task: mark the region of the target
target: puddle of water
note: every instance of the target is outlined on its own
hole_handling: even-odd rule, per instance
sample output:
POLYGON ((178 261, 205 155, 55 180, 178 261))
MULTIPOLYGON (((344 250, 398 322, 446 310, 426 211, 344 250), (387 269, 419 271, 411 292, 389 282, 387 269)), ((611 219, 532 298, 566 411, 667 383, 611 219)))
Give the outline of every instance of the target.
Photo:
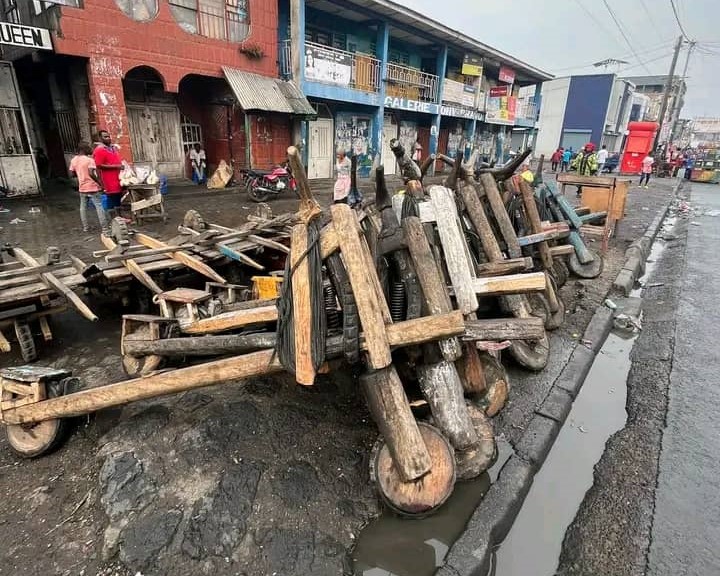
POLYGON ((594 466, 602 455, 608 438, 625 425, 627 414, 625 409, 627 376, 630 368, 630 354, 634 341, 611 333, 597 357, 562 429, 544 465, 535 477, 532 487, 510 532, 495 554, 493 575, 502 576, 550 576, 555 573, 563 539, 567 528, 574 518, 587 490, 592 486, 594 466))
POLYGON ((667 242, 662 237, 667 234, 672 235, 677 221, 677 217, 673 216, 665 219, 655 241, 651 247, 650 253, 646 261, 645 273, 635 282, 638 286, 630 292, 630 297, 640 297, 643 289, 647 282, 652 277, 667 246, 667 242))
POLYGON ((498 456, 496 463, 485 473, 473 481, 457 483, 452 495, 444 505, 433 515, 423 519, 402 518, 387 510, 363 529, 353 552, 355 576, 432 576, 442 564, 446 554, 465 528, 469 519, 491 485, 496 480, 501 468, 514 451, 505 438, 497 438, 498 456))

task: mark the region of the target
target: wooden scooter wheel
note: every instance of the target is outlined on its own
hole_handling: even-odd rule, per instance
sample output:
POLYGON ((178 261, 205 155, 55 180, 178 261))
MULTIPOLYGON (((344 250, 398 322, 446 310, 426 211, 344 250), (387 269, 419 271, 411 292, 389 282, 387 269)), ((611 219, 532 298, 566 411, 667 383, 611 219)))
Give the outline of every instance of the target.
POLYGON ((590 251, 593 257, 593 260, 586 264, 582 264, 579 260, 575 252, 571 253, 568 259, 568 265, 571 271, 577 276, 584 279, 593 279, 599 276, 602 272, 604 263, 601 255, 593 251, 590 251))
POLYGON ((452 493, 456 479, 456 466, 453 449, 446 438, 435 427, 423 422, 418 422, 419 429, 431 458, 432 466, 428 473, 416 481, 407 482, 403 480, 391 457, 387 444, 382 439, 378 442, 371 458, 371 473, 381 497, 390 509, 401 515, 419 518, 431 514, 443 504, 452 493))
POLYGON ((52 450, 59 445, 64 436, 66 428, 66 421, 63 419, 53 419, 37 423, 25 425, 6 425, 6 435, 11 448, 19 455, 24 458, 34 458, 42 455, 52 450))

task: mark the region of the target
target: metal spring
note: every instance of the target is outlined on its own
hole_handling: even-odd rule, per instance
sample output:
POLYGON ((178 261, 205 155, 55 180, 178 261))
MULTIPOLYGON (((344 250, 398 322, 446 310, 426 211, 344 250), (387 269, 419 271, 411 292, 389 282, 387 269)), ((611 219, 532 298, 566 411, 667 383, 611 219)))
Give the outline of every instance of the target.
POLYGON ((393 322, 399 322, 405 320, 406 314, 406 296, 404 283, 400 281, 394 281, 391 286, 390 305, 390 311, 393 322))
POLYGON ((335 329, 340 328, 341 324, 340 317, 337 307, 336 292, 333 285, 328 279, 323 282, 323 291, 327 323, 327 329, 335 329))

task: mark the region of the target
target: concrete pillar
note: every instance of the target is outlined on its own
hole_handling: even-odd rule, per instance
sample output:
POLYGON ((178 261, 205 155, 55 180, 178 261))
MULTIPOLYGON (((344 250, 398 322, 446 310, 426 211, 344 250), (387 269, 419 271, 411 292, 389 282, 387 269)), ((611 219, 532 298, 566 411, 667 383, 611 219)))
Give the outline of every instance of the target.
POLYGON ((382 147, 387 144, 383 142, 382 136, 384 120, 384 103, 386 95, 386 84, 383 79, 386 77, 389 43, 389 25, 385 22, 380 22, 378 26, 376 42, 376 56, 380 62, 380 85, 378 94, 379 104, 377 108, 372 122, 371 145, 375 154, 376 164, 382 163, 382 147))
POLYGON ((290 24, 291 46, 291 65, 293 78, 304 93, 304 84, 305 54, 304 46, 305 36, 305 0, 290 0, 290 24))
MULTIPOLYGON (((436 73, 439 79, 437 103, 440 104, 442 101, 442 95, 444 80, 446 73, 448 49, 446 45, 442 45, 437 57, 436 73)), ((436 154, 438 150, 438 141, 441 118, 441 114, 439 113, 432 117, 430 140, 430 147, 429 154, 436 154)))
POLYGON ((99 55, 90 55, 87 68, 90 104, 90 124, 93 140, 95 139, 99 130, 107 130, 115 143, 119 145, 122 158, 128 161, 133 160, 122 82, 123 72, 119 56, 99 55))

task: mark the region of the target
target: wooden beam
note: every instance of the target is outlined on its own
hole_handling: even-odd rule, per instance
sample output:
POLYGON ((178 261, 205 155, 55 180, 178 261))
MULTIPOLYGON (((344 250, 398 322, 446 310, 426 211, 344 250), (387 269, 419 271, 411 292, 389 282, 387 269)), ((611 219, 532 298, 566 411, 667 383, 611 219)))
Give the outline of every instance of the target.
POLYGON ((0 352, 8 353, 11 351, 11 347, 10 343, 1 331, 0 332, 0 352))
MULTIPOLYGON (((225 284, 228 282, 213 269, 202 261, 182 250, 168 253, 169 257, 180 262, 184 265, 213 280, 225 284)), ((154 249, 163 248, 167 248, 168 244, 142 233, 135 233, 134 238, 141 244, 154 249)))
POLYGON ((543 338, 545 334, 544 324, 541 318, 534 317, 526 318, 487 319, 479 320, 465 320, 465 326, 464 339, 468 340, 491 341, 518 340, 538 340, 543 338))
POLYGON ((181 328, 184 333, 193 334, 211 334, 235 329, 252 324, 272 322, 277 321, 277 308, 274 304, 260 307, 233 311, 223 313, 196 321, 181 328))
POLYGON ((462 199, 471 222, 480 239, 483 249, 487 257, 491 262, 503 260, 503 255, 499 245, 496 239, 477 191, 474 185, 466 183, 461 183, 458 192, 462 199))
MULTIPOLYGON (((152 292, 156 294, 162 293, 163 289, 157 285, 150 275, 147 273, 135 259, 124 260, 123 263, 124 267, 129 271, 131 275, 152 292)), ((101 241, 108 250, 114 250, 117 246, 112 239, 105 235, 101 235, 101 241)))
MULTIPOLYGON (((527 181, 520 177, 519 182, 520 189, 525 208, 525 213, 529 222, 530 228, 534 234, 542 234, 544 231, 537 207, 533 190, 527 181)), ((545 270, 550 270, 553 266, 553 259, 546 240, 542 240, 538 245, 538 249, 542 265, 545 270)))
POLYGON ((376 370, 387 367, 392 361, 389 344, 385 329, 385 321, 372 276, 377 276, 375 269, 369 268, 363 245, 360 240, 357 219, 349 205, 337 204, 331 207, 332 221, 337 233, 344 263, 348 274, 355 298, 362 327, 365 333, 368 344, 368 356, 370 365, 376 370))
POLYGON ((479 276, 500 276, 533 269, 533 262, 531 257, 524 257, 522 258, 488 262, 478 265, 478 272, 479 276))
POLYGON ((522 256, 522 252, 514 229, 502 200, 497 184, 493 175, 486 173, 481 175, 481 182, 490 205, 495 219, 501 232, 511 258, 517 258, 522 256))
MULTIPOLYGON (((292 278, 294 345, 295 343, 295 378, 298 383, 304 385, 314 385, 315 372, 312 356, 312 340, 313 314, 310 289, 310 273, 307 255, 308 241, 308 230, 306 224, 300 223, 295 226, 292 231, 291 242, 290 265, 294 270, 292 278)), ((319 312, 324 314, 324 310, 319 312)))
POLYGON ((544 291, 546 286, 545 274, 541 272, 536 273, 518 274, 503 276, 480 278, 476 278, 472 283, 472 288, 477 294, 488 295, 495 295, 518 294, 534 291, 544 291))
POLYGON ((573 246, 569 244, 562 244, 564 245, 554 246, 550 248, 552 254, 554 258, 570 254, 574 252, 575 250, 573 246))

